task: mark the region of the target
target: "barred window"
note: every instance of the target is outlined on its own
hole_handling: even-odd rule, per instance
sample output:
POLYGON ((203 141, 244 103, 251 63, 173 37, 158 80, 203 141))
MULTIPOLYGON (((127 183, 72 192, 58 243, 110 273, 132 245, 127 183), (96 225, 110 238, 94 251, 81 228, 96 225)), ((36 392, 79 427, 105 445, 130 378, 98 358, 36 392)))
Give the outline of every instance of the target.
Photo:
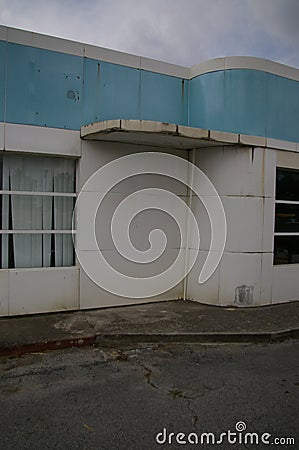
POLYGON ((276 190, 275 213, 275 225, 274 248, 274 264, 292 264, 299 263, 299 171, 288 169, 277 168, 276 173, 276 190))
POLYGON ((0 268, 4 269, 11 268, 26 268, 49 267, 70 266, 74 265, 74 250, 72 240, 72 215, 75 199, 75 161, 71 159, 52 157, 4 154, 0 156, 0 268))

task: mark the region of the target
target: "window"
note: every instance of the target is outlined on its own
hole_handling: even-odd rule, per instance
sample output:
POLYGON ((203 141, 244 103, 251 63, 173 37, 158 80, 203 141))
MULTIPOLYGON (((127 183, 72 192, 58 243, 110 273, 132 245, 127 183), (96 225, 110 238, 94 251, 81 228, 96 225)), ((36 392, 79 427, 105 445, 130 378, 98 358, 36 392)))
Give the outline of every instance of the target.
POLYGON ((299 171, 288 169, 277 168, 276 175, 276 191, 275 214, 275 226, 274 249, 274 264, 290 264, 299 263, 299 171))
POLYGON ((0 268, 4 269, 11 268, 28 268, 70 266, 74 264, 74 250, 72 240, 72 216, 75 200, 75 161, 71 159, 52 157, 47 157, 20 155, 4 155, 0 155, 0 268))

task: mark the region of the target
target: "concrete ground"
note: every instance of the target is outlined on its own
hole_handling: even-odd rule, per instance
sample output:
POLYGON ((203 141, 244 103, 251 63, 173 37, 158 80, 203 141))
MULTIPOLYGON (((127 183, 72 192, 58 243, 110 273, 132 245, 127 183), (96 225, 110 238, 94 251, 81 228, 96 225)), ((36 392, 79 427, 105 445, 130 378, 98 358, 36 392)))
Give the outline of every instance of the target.
POLYGON ((205 305, 189 301, 178 300, 138 305, 101 309, 7 318, 0 319, 0 355, 22 354, 27 352, 87 345, 100 344, 115 342, 127 343, 154 342, 162 343, 171 342, 202 342, 210 343, 225 342, 269 342, 297 337, 299 333, 299 302, 288 303, 272 306, 249 308, 225 308, 205 305))
MULTIPOLYGON (((127 450, 153 450, 161 448, 184 449, 198 448, 247 449, 270 448, 261 443, 261 435, 274 449, 298 448, 299 363, 298 359, 299 341, 290 341, 271 344, 245 344, 205 345, 162 344, 77 348, 42 353, 38 352, 15 357, 0 357, 0 448, 4 450, 82 449, 127 450), (222 443, 217 445, 212 442, 213 437, 222 443), (193 445, 196 437, 200 440, 198 445, 193 445), (206 446, 208 436, 203 433, 212 433, 206 446), (179 444, 177 438, 188 443, 179 444), (295 444, 286 439, 296 439, 295 444), (239 442, 234 444, 237 435, 239 442), (239 431, 236 435, 236 423, 239 431)), ((164 326, 169 322, 165 319, 164 326)))

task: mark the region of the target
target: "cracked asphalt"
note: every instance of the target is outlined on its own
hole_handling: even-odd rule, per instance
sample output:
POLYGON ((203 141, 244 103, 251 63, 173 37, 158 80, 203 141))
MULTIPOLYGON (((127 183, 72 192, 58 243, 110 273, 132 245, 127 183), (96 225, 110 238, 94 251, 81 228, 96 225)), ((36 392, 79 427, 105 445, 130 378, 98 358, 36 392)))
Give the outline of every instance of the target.
MULTIPOLYGON (((269 433, 272 437, 294 437, 298 441, 293 445, 275 445, 274 448, 298 448, 299 379, 298 340, 280 343, 260 345, 145 345, 117 348, 101 348, 97 347, 63 350, 46 353, 33 353, 18 357, 1 357, 0 362, 0 450, 33 449, 97 449, 152 450, 160 448, 216 448, 216 444, 205 445, 179 444, 175 441, 178 432, 184 433, 186 437, 210 431, 217 436, 228 430, 235 431, 236 422, 245 422, 248 432, 269 433), (156 436, 165 428, 166 432, 159 437, 163 440, 166 435, 168 440, 163 446, 156 443, 156 436)), ((224 441, 219 447, 223 449, 268 448, 264 445, 239 444, 234 445, 224 441)))

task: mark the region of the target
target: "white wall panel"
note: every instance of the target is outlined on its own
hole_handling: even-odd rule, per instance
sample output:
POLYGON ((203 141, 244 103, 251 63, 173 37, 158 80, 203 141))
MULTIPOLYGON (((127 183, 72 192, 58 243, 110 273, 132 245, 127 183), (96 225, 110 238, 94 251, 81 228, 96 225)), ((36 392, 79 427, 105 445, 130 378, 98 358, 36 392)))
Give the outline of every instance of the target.
POLYGON ((6 123, 5 144, 5 150, 10 151, 17 151, 55 155, 79 157, 81 156, 81 148, 80 131, 64 130, 59 129, 6 123))
POLYGON ((263 201, 263 213, 264 217, 263 218, 263 233, 262 252, 273 252, 274 240, 274 234, 275 212, 275 200, 272 198, 264 198, 263 201))
POLYGON ((286 302, 294 300, 299 300, 299 264, 292 265, 274 266, 273 271, 272 302, 273 304, 278 303, 286 302))
MULTIPOLYGON (((165 152, 165 148, 162 148, 132 144, 118 143, 113 143, 102 141, 95 142, 82 140, 82 157, 80 161, 80 171, 79 175, 80 179, 80 187, 82 187, 89 177, 98 169, 112 161, 118 158, 135 153, 144 152, 165 152)), ((142 177, 132 178, 115 186, 111 192, 126 193, 146 187, 159 187, 162 189, 170 189, 169 178, 164 178, 158 175, 146 175, 146 181, 142 181, 142 177)), ((173 180, 171 180, 171 190, 175 191, 178 195, 186 195, 186 187, 180 183, 173 180)), ((167 149, 167 152, 185 159, 188 159, 188 151, 174 150, 167 149)), ((159 170, 159 166, 157 164, 157 170, 159 170)))
POLYGON ((4 150, 5 146, 5 125, 4 123, 0 123, 0 150, 4 150))
POLYGON ((219 303, 223 306, 256 306, 260 304, 261 279, 262 255, 254 253, 229 253, 225 252, 221 261, 220 271, 219 294, 219 303))
POLYGON ((271 149, 263 149, 264 154, 263 163, 264 170, 262 176, 263 196, 271 198, 275 198, 276 171, 276 157, 277 159, 276 151, 271 149))
POLYGON ((8 316, 9 314, 9 303, 8 288, 9 284, 8 271, 6 270, 0 270, 0 316, 8 316))
POLYGON ((92 142, 82 140, 82 157, 79 164, 79 188, 82 188, 84 184, 93 173, 101 167, 119 157, 133 153, 138 153, 138 145, 128 144, 124 144, 104 142, 92 142))
POLYGON ((272 293, 273 271, 273 254, 271 253, 264 253, 262 256, 261 282, 261 293, 260 304, 263 305, 267 305, 271 304, 272 300, 272 293))
MULTIPOLYGON (((98 240, 101 249, 113 266, 118 268, 123 273, 128 273, 133 276, 139 276, 143 274, 147 277, 166 269, 175 258, 177 254, 176 229, 169 225, 164 213, 156 220, 155 214, 146 212, 138 215, 132 224, 131 235, 133 243, 141 250, 147 249, 148 231, 154 228, 164 229, 168 239, 166 253, 154 263, 147 265, 133 264, 120 257, 115 250, 110 234, 111 218, 118 204, 130 194, 139 190, 154 187, 170 191, 178 195, 185 201, 187 190, 186 186, 171 179, 150 174, 143 176, 132 177, 119 184, 108 193, 103 203, 103 207, 98 210, 96 225, 98 240), (176 248, 171 249, 172 245, 176 248)), ((166 150, 155 147, 116 143, 82 141, 82 157, 79 164, 80 187, 86 182, 86 181, 97 169, 118 158, 126 155, 146 151, 162 152, 166 150)), ((148 301, 168 300, 183 297, 183 286, 182 282, 175 288, 156 297, 137 300, 121 297, 109 293, 98 287, 89 279, 82 269, 81 275, 80 308, 86 308, 141 303, 148 301)), ((187 158, 189 153, 185 151, 172 150, 172 154, 187 158)), ((140 206, 144 206, 146 202, 146 195, 140 202, 140 206)), ((99 194, 95 193, 95 201, 99 194)), ((183 273, 182 266, 179 273, 183 273)), ((86 248, 92 248, 88 244, 86 248)), ((156 169, 159 170, 159 164, 156 169)))
POLYGON ((126 305, 131 305, 151 302, 155 301, 170 300, 182 298, 183 292, 183 284, 182 282, 169 291, 155 297, 140 299, 136 299, 121 297, 117 295, 114 295, 98 287, 94 282, 90 280, 82 269, 80 271, 80 309, 107 307, 126 305))
POLYGON ((192 200, 191 209, 196 219, 199 228, 200 240, 198 240, 196 234, 193 233, 191 228, 189 234, 189 248, 194 249, 209 250, 211 238, 211 226, 208 214, 203 203, 197 196, 193 195, 192 200))
MULTIPOLYGON (((142 212, 136 216, 136 220, 131 225, 135 225, 132 231, 132 237, 135 237, 135 242, 140 248, 144 250, 149 247, 149 243, 148 239, 150 231, 156 229, 161 229, 165 233, 167 240, 167 249, 175 249, 179 248, 183 245, 178 224, 181 225, 182 233, 186 235, 187 229, 187 210, 183 209, 182 205, 176 201, 173 197, 169 198, 167 194, 161 193, 156 196, 154 195, 141 195, 137 205, 140 207, 145 207, 152 204, 158 205, 160 200, 164 198, 163 200, 174 216, 173 219, 168 213, 157 210, 149 210, 142 212), (176 222, 177 219, 178 225, 176 222)), ((186 197, 180 197, 180 200, 186 204, 186 197)), ((171 185, 168 189, 171 190, 171 185)))
POLYGON ((247 147, 234 147, 226 146, 224 147, 208 148, 196 150, 196 164, 211 180, 218 192, 220 196, 234 195, 241 196, 264 196, 264 189, 262 181, 263 169, 263 149, 259 148, 254 149, 247 147))
POLYGON ((263 224, 263 214, 264 202, 261 197, 222 197, 222 199, 227 221, 227 237, 225 249, 230 252, 261 252, 262 248, 263 224))
MULTIPOLYGON (((268 230, 265 234, 265 248, 267 244, 267 251, 272 251, 273 211, 273 200, 266 199, 270 201, 266 203, 264 198, 258 197, 242 197, 232 196, 230 197, 220 197, 225 211, 227 223, 227 231, 226 250, 232 252, 258 252, 262 251, 263 239, 264 205, 266 204, 266 217, 268 230)), ((199 248, 202 250, 208 250, 210 246, 211 234, 211 224, 205 208, 201 200, 194 196, 192 197, 192 210, 198 222, 200 233, 200 243, 195 239, 192 233, 190 233, 189 244, 191 248, 199 248)), ((215 224, 217 230, 218 224, 215 224)))
POLYGON ((16 315, 57 311, 74 310, 78 308, 79 302, 79 269, 74 267, 68 268, 30 269, 9 270, 9 307, 10 315, 16 315))
MULTIPOLYGON (((201 284, 198 283, 198 278, 204 263, 207 257, 208 252, 204 251, 199 251, 197 259, 191 271, 188 276, 187 281, 187 298, 191 300, 197 301, 203 303, 214 305, 218 305, 219 299, 219 280, 220 269, 219 265, 213 274, 205 283, 201 284)), ((189 255, 192 257, 197 251, 191 249, 189 255)))

